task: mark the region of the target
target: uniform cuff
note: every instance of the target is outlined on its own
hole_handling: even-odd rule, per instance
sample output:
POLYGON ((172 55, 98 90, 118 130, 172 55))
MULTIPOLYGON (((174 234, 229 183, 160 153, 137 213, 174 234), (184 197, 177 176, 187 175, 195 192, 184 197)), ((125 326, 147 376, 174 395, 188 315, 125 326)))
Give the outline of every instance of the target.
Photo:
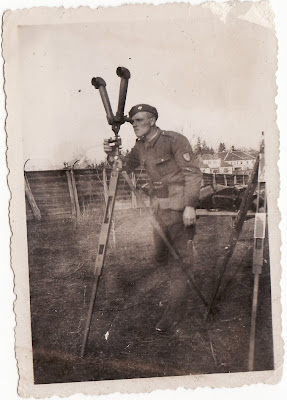
POLYGON ((197 207, 199 202, 199 198, 197 197, 189 196, 185 196, 184 202, 184 206, 186 207, 189 206, 187 207, 192 207, 196 208, 197 207))

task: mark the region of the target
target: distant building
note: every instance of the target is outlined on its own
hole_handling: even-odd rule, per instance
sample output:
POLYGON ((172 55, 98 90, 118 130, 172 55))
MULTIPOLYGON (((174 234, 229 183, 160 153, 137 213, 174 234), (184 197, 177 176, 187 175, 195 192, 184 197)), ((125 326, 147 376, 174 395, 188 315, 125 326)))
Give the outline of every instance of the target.
POLYGON ((211 170, 209 166, 207 165, 209 164, 204 163, 202 159, 197 160, 199 161, 199 166, 202 173, 211 173, 211 170))
POLYGON ((231 165, 225 161, 221 161, 221 166, 219 168, 219 173, 222 174, 231 174, 233 173, 233 169, 232 165, 231 165))
POLYGON ((256 157, 252 155, 245 152, 239 151, 229 151, 227 155, 224 160, 226 162, 232 165, 234 171, 244 170, 242 171, 244 171, 252 169, 255 163, 256 157))
MULTIPOLYGON (((218 173, 221 165, 221 160, 217 155, 207 154, 203 154, 201 157, 202 163, 208 167, 210 171, 209 173, 218 173)), ((206 171, 201 171, 204 172, 206 171)))
POLYGON ((254 152, 234 151, 228 151, 224 152, 219 152, 213 155, 209 154, 203 154, 200 160, 202 164, 200 166, 201 171, 207 173, 212 173, 233 174, 239 171, 245 171, 252 170, 254 166, 256 158, 256 154, 254 152), (209 169, 209 172, 206 171, 209 169))

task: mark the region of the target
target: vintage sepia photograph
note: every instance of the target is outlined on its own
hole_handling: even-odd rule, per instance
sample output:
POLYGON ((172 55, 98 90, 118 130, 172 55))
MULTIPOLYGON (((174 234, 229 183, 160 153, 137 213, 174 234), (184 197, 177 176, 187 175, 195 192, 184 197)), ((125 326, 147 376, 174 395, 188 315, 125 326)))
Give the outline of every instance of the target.
POLYGON ((91 9, 37 8, 6 12, 4 16, 3 48, 7 118, 9 185, 11 191, 12 267, 15 274, 16 352, 19 369, 19 392, 25 396, 107 393, 115 391, 119 382, 130 392, 166 387, 229 386, 279 380, 282 361, 280 286, 280 216, 276 205, 279 193, 279 175, 278 171, 279 135, 276 123, 276 94, 277 44, 272 9, 268 1, 190 4, 132 5, 91 9))

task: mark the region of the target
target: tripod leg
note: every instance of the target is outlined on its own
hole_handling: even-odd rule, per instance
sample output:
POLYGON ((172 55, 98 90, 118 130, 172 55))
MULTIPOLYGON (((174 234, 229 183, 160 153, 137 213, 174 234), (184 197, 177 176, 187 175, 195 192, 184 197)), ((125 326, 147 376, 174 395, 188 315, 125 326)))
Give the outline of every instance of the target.
POLYGON ((89 308, 88 314, 85 327, 81 350, 81 357, 85 356, 84 355, 89 333, 93 310, 96 298, 97 291, 99 279, 101 272, 105 259, 108 243, 109 235, 114 207, 115 201, 116 192, 118 183, 119 176, 119 172, 114 168, 111 175, 108 192, 105 211, 99 239, 99 244, 94 273, 95 277, 89 308))
POLYGON ((254 277, 253 299, 252 306, 251 324, 250 335, 249 348, 248 369, 249 371, 253 371, 254 367, 255 345, 256 322, 257 310, 258 300, 259 280, 259 276, 260 276, 257 272, 254 277))
POLYGON ((93 286, 91 298, 89 306, 88 314, 85 327, 82 344, 81 351, 81 357, 83 357, 85 353, 85 350, 88 338, 93 310, 96 297, 97 290, 99 278, 98 274, 97 276, 96 274, 93 286))
MULTIPOLYGON (((248 370, 252 372, 254 368, 255 348, 256 322, 258 302, 258 298, 259 284, 260 275, 262 272, 263 260, 264 246, 265 228, 266 212, 262 213, 258 213, 257 215, 262 216, 260 223, 258 224, 261 231, 259 234, 261 237, 254 238, 253 263, 254 282, 253 291, 252 311, 251 316, 251 322, 249 346, 248 370), (264 221, 262 224, 262 220, 264 221)), ((256 229, 256 222, 255 224, 255 236, 258 235, 258 229, 256 229)))
POLYGON ((251 177, 242 200, 234 226, 234 227, 230 235, 228 249, 224 259, 212 294, 211 299, 209 303, 205 319, 207 319, 211 311, 218 293, 222 280, 224 274, 229 261, 232 256, 246 217, 249 207, 252 201, 254 191, 256 187, 257 181, 257 176, 259 164, 259 157, 257 157, 251 177))
POLYGON ((113 209, 114 211, 115 198, 117 187, 119 175, 119 171, 112 171, 108 192, 105 211, 99 239, 99 243, 98 250, 95 267, 95 275, 101 275, 101 270, 104 264, 108 242, 109 235, 112 219, 113 209))

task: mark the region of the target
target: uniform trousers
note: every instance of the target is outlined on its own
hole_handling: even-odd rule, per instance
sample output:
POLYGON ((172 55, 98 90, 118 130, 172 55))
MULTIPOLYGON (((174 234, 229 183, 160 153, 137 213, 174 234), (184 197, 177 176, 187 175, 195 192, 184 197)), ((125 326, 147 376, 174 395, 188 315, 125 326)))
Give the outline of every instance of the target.
POLYGON ((155 257, 156 261, 167 268, 170 277, 169 296, 170 304, 176 307, 183 305, 186 301, 188 297, 189 286, 187 282, 188 280, 187 276, 183 269, 190 269, 190 273, 192 266, 191 264, 192 260, 190 256, 188 242, 194 239, 196 229, 195 225, 185 227, 183 223, 183 211, 179 211, 170 209, 159 209, 153 213, 170 243, 179 255, 184 265, 173 258, 164 242, 155 229, 153 232, 155 251, 155 257))

